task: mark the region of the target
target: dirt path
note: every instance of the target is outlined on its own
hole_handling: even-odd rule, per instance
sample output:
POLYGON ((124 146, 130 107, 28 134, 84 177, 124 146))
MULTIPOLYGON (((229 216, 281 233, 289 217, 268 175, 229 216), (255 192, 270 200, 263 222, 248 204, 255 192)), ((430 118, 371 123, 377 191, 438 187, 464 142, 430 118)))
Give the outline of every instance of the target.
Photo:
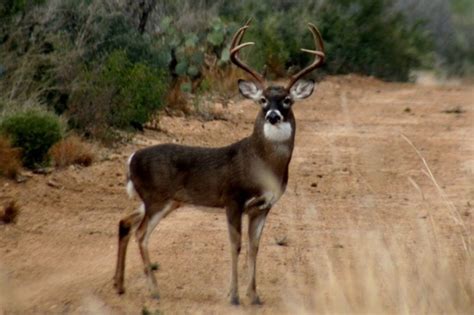
MULTIPOLYGON (((149 298, 136 245, 132 243, 129 249, 126 273, 126 293, 120 297, 113 292, 112 283, 116 252, 116 234, 118 220, 137 206, 137 201, 129 200, 124 191, 124 163, 131 152, 146 145, 171 141, 196 145, 220 146, 250 134, 257 107, 246 101, 231 105, 227 121, 204 122, 194 119, 164 117, 161 124, 168 134, 151 132, 136 137, 133 143, 107 154, 107 158, 86 169, 70 168, 46 176, 36 175, 21 185, 0 178, 0 204, 13 198, 21 205, 22 212, 16 225, 0 225, 0 312, 13 313, 100 313, 139 314, 144 306, 151 311, 159 310, 165 313, 287 313, 316 311, 320 313, 377 311, 400 312, 405 304, 408 310, 468 312, 473 305, 473 281, 467 279, 467 289, 459 294, 459 288, 448 279, 472 277, 472 260, 466 258, 472 248, 474 221, 474 89, 470 87, 422 87, 409 84, 389 84, 370 79, 350 76, 330 78, 320 84, 312 98, 295 106, 298 127, 296 144, 287 191, 271 212, 263 235, 258 266, 258 287, 265 304, 261 307, 251 307, 244 298, 241 308, 228 306, 226 294, 230 276, 230 255, 224 214, 219 211, 200 211, 187 206, 173 213, 158 226, 150 241, 151 258, 160 264, 157 273, 162 299, 158 302, 149 298), (411 141, 425 159, 440 188, 425 173, 423 162, 402 135, 411 141), (438 288, 445 288, 439 300, 423 303, 423 297, 437 296, 438 288), (287 246, 279 246, 275 240, 285 238, 287 246), (460 302, 449 299, 454 295, 461 295, 460 302), (461 113, 444 113, 454 109, 460 109, 461 113)), ((241 297, 244 297, 246 278, 246 251, 245 246, 240 261, 241 297)))

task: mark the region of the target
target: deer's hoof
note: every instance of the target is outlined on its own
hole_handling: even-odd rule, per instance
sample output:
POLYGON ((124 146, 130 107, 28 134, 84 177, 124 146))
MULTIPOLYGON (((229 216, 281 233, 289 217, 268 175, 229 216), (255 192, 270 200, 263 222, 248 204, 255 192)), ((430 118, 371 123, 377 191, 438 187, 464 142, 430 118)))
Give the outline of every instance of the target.
POLYGON ((261 305, 263 304, 257 293, 253 290, 249 289, 247 292, 247 297, 249 298, 252 305, 261 305))
POLYGON ((114 281, 114 285, 113 283, 115 289, 117 293, 117 294, 121 295, 121 294, 125 293, 125 291, 123 285, 119 285, 118 282, 119 281, 114 281))
POLYGON ((261 305, 263 304, 260 298, 258 298, 260 297, 256 295, 256 296, 251 299, 251 304, 254 305, 261 305))
POLYGON ((160 299, 160 295, 158 291, 153 291, 152 293, 151 291, 151 296, 153 299, 158 300, 160 299))
POLYGON ((124 288, 116 288, 116 290, 117 294, 121 295, 125 293, 125 292, 124 288))
POLYGON ((236 306, 240 305, 240 301, 239 296, 231 296, 230 301, 231 304, 236 306))

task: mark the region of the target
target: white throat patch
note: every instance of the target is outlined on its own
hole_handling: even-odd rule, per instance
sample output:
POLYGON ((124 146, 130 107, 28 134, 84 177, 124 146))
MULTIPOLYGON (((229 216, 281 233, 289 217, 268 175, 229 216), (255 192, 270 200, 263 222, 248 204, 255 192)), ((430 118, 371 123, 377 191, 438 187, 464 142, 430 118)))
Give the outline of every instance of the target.
POLYGON ((282 142, 288 140, 291 136, 293 131, 290 123, 288 122, 282 122, 275 125, 273 125, 269 122, 265 122, 264 125, 264 134, 265 138, 271 141, 280 142, 282 142))

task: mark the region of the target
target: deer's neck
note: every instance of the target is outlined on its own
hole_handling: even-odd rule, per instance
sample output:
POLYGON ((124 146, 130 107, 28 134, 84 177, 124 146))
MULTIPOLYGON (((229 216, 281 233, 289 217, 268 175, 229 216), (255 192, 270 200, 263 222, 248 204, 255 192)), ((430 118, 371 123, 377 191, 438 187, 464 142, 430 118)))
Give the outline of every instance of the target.
POLYGON ((280 164, 280 163, 287 164, 290 160, 294 145, 295 131, 296 126, 294 117, 291 111, 286 120, 275 125, 271 124, 264 119, 263 113, 259 113, 254 126, 254 130, 252 136, 252 141, 259 156, 265 160, 271 161, 280 164))

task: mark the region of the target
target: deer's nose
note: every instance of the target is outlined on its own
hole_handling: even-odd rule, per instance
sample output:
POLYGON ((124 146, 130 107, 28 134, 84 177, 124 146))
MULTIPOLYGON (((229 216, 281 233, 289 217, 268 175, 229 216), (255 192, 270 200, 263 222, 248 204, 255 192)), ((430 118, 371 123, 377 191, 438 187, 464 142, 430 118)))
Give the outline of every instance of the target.
POLYGON ((271 110, 266 116, 267 121, 271 123, 273 125, 277 123, 282 119, 281 114, 274 110, 271 110))

